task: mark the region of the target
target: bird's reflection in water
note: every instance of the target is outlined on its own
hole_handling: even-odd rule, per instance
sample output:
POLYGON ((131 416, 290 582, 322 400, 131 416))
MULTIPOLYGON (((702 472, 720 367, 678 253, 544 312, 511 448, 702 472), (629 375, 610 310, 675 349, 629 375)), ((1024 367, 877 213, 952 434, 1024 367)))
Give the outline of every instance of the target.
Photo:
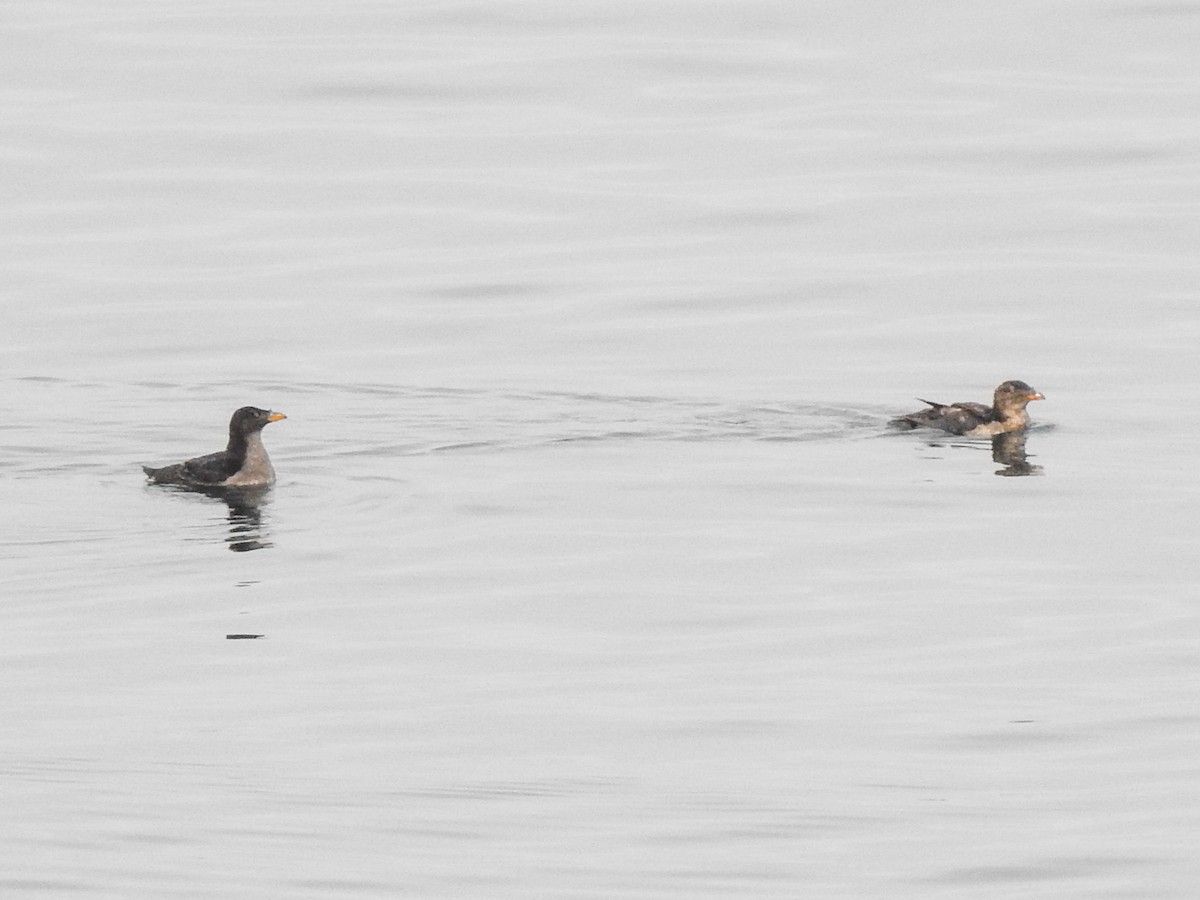
MULTIPOLYGON (((991 441, 992 457, 994 462, 1002 466, 994 474, 1008 477, 1038 475, 1043 474, 1043 467, 1029 462, 1026 450, 1026 431, 1015 431, 992 436, 991 441)), ((986 445, 978 440, 965 440, 960 443, 951 443, 931 442, 927 446, 938 448, 953 448, 982 450, 986 445)))
POLYGON ((237 489, 209 490, 202 492, 209 496, 224 501, 228 507, 229 532, 226 538, 228 549, 234 552, 245 552, 272 547, 264 523, 263 507, 267 505, 270 492, 270 488, 246 489, 237 489))
POLYGON ((1022 430, 992 436, 992 460, 1003 467, 995 472, 996 475, 1009 477, 1035 475, 1041 474, 1043 470, 1042 466, 1028 462, 1026 450, 1026 432, 1022 430))

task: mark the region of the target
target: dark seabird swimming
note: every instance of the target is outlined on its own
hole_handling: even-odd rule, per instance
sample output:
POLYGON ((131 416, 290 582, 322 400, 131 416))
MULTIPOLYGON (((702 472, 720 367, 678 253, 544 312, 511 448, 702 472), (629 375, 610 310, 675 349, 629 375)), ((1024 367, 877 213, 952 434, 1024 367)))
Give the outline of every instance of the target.
POLYGON ((261 438, 261 431, 266 424, 287 418, 284 414, 247 406, 236 411, 230 420, 228 445, 225 450, 191 459, 184 462, 160 468, 142 467, 152 483, 169 484, 198 488, 245 488, 266 487, 275 481, 275 473, 261 438))
POLYGON ((1028 402, 1045 399, 1044 395, 1023 381, 1011 380, 999 385, 994 392, 993 405, 989 407, 981 403, 965 402, 947 405, 917 398, 931 408, 894 418, 890 424, 901 429, 924 427, 936 428, 954 435, 971 436, 991 436, 1025 429, 1030 421, 1026 408, 1028 402))

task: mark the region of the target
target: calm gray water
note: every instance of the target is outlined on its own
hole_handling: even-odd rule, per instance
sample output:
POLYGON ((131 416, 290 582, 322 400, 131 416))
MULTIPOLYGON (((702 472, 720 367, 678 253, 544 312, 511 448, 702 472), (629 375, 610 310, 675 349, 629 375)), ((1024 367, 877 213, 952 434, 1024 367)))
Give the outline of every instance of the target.
POLYGON ((181 4, 71 1, 10 4, 1 19, 0 498, 0 704, 0 892, 9 897, 1189 898, 1200 892, 1200 675, 1194 410, 1199 402, 1200 6, 1139 1, 999 4, 401 2, 181 4), (139 467, 219 449, 231 410, 250 403, 289 414, 265 432, 280 482, 257 508, 145 485, 139 467), (887 431, 885 420, 923 398, 982 401, 1007 377, 1042 389, 1024 460, 994 460, 990 443, 887 431))

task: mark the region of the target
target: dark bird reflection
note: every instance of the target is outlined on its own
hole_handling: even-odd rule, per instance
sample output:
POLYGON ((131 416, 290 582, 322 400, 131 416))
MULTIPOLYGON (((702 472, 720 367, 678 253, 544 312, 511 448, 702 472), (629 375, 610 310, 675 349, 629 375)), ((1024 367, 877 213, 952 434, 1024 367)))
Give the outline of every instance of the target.
POLYGON ((1041 474, 1043 470, 1042 466, 1028 462, 1026 448, 1027 432, 1022 430, 992 436, 992 460, 1003 467, 995 471, 996 475, 1010 477, 1036 475, 1041 474))
POLYGON ((229 532, 225 539, 229 550, 233 552, 245 552, 273 547, 269 539, 269 532, 265 526, 263 509, 269 502, 270 488, 216 489, 196 491, 223 501, 228 507, 228 518, 229 532))

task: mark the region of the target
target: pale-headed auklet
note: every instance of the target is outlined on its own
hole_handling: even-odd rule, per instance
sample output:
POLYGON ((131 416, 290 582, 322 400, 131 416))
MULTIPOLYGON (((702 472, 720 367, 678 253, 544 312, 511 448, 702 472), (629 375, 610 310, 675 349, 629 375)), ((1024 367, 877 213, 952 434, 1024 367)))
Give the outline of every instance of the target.
POLYGON ((261 430, 266 424, 287 418, 284 414, 247 406, 236 411, 230 420, 228 445, 225 450, 188 460, 184 462, 160 468, 142 467, 152 483, 202 488, 242 488, 265 487, 275 482, 275 473, 261 438, 261 430))
POLYGON ((890 424, 901 429, 912 429, 923 426, 939 429, 954 435, 971 436, 989 436, 1021 430, 1030 425, 1026 406, 1030 401, 1045 399, 1044 395, 1021 380, 1010 380, 999 385, 994 392, 994 401, 991 407, 979 403, 965 402, 946 405, 918 398, 922 402, 928 404, 930 408, 893 419, 890 424))

